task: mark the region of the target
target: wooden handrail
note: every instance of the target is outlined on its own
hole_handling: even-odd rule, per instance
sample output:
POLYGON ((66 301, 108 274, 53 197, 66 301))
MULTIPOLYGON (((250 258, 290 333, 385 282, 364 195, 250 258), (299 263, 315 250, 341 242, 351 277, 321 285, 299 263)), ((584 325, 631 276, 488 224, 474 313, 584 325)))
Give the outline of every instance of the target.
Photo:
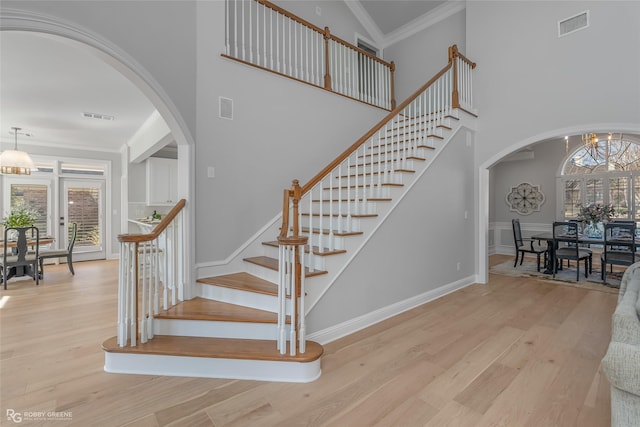
POLYGON ((384 65, 391 68, 391 63, 384 60, 375 56, 368 52, 334 35, 330 35, 330 38, 336 42, 357 52, 366 56, 371 59, 384 65))
POLYGON ((265 6, 292 19, 301 24, 319 33, 323 33, 324 30, 307 21, 284 9, 266 0, 255 0, 259 3, 265 6))
POLYGON ((181 199, 158 224, 151 233, 143 234, 122 234, 118 235, 118 240, 121 242, 137 242, 137 243, 154 240, 165 230, 187 203, 185 199, 181 199))
POLYGON ((318 183, 330 172, 334 169, 362 144, 372 136, 394 117, 399 113, 424 91, 451 68, 451 62, 413 94, 388 114, 370 130, 366 133, 315 176, 301 188, 301 196, 305 194, 318 183))

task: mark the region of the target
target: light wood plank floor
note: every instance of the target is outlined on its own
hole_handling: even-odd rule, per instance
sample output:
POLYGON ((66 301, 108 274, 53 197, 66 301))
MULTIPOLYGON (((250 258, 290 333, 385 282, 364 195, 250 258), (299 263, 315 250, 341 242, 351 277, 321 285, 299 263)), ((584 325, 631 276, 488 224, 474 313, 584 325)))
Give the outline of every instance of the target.
MULTIPOLYGON (((492 276, 488 285, 473 285, 325 346, 322 377, 313 383, 302 384, 109 374, 103 371, 102 341, 115 334, 117 263, 111 261, 76 263, 76 276, 71 276, 65 266, 47 266, 45 278, 37 289, 32 282, 9 282, 9 290, 2 291, 0 372, 1 388, 1 425, 15 425, 6 418, 6 411, 27 412, 69 411, 70 420, 25 422, 19 425, 130 426, 457 426, 581 426, 610 426, 609 386, 599 367, 607 348, 616 295, 555 284, 531 278, 492 276)), ((508 257, 493 256, 492 264, 508 257)))

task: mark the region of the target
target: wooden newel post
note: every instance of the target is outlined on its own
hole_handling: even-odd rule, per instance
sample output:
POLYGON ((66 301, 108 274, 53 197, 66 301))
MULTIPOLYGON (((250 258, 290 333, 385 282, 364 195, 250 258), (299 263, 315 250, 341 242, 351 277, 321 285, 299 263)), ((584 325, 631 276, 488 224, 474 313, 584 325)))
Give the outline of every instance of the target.
POLYGON ((299 237, 299 202, 302 196, 302 190, 299 184, 299 180, 293 180, 292 187, 291 191, 293 199, 293 237, 299 237))
POLYGON ((329 44, 330 36, 330 32, 329 27, 325 27, 324 31, 325 49, 325 65, 324 88, 330 91, 332 90, 331 86, 332 86, 331 80, 330 69, 329 44))
POLYGON ((459 55, 457 45, 453 44, 449 49, 449 62, 452 63, 453 75, 452 82, 453 89, 452 94, 452 108, 459 108, 460 106, 459 99, 458 84, 457 59, 459 55))
POLYGON ((394 61, 391 61, 390 66, 390 73, 391 95, 391 110, 393 110, 396 108, 395 89, 395 65, 394 61))

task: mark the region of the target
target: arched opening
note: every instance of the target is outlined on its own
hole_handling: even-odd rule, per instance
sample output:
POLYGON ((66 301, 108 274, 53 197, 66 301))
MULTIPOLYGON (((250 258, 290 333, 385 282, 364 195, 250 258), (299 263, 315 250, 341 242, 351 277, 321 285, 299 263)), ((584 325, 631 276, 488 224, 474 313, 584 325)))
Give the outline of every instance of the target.
MULTIPOLYGON (((178 198, 183 198, 189 201, 193 200, 194 184, 193 163, 194 165, 193 151, 194 141, 182 116, 162 87, 152 75, 120 48, 97 35, 89 33, 84 29, 76 28, 65 22, 59 22, 54 18, 24 11, 8 10, 0 16, 1 31, 14 31, 38 33, 65 40, 82 50, 89 52, 104 63, 104 67, 109 67, 121 74, 144 95, 157 111, 166 124, 177 146, 178 159, 177 188, 178 198)), ((193 275, 195 241, 193 227, 194 212, 192 203, 188 203, 186 209, 186 230, 189 237, 189 247, 185 248, 185 282, 189 284, 193 275)), ((125 206, 127 199, 127 176, 123 173, 122 180, 118 185, 121 189, 121 206, 125 206)), ((128 162, 128 150, 122 150, 121 161, 125 166, 128 162)), ((120 210, 121 223, 126 223, 126 207, 120 210)), ((186 298, 190 298, 189 286, 186 286, 186 298)), ((122 224, 114 225, 114 229, 119 229, 122 224)), ((116 212, 106 211, 111 214, 116 212)))
POLYGON ((582 144, 580 135, 586 132, 607 135, 611 129, 615 129, 614 135, 622 134, 635 141, 640 129, 634 126, 613 124, 602 124, 597 128, 588 125, 551 130, 514 143, 480 164, 478 171, 478 229, 479 233, 477 253, 478 282, 485 284, 488 280, 488 269, 489 255, 493 253, 512 253, 513 240, 510 221, 511 217, 518 214, 512 212, 497 218, 494 211, 496 206, 500 206, 504 212, 508 212, 505 196, 509 185, 516 186, 524 181, 537 186, 536 179, 545 180, 541 190, 545 193, 545 202, 540 212, 519 218, 530 227, 529 233, 549 231, 552 220, 563 218, 562 205, 556 198, 562 191, 556 180, 570 153, 577 152, 582 144), (544 148, 556 150, 546 158, 546 176, 538 178, 525 177, 524 170, 536 162, 530 156, 537 156, 544 148), (511 180, 496 184, 493 175, 498 164, 509 162, 512 169, 511 180), (566 135, 572 135, 567 145, 566 135), (500 252, 501 245, 504 252, 500 252))

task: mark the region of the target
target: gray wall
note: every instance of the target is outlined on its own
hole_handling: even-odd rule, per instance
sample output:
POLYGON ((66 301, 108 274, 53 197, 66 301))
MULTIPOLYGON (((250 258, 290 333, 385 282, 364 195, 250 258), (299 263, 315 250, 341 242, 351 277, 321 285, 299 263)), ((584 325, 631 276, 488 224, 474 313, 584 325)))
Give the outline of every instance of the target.
POLYGON ((463 10, 432 26, 402 41, 387 47, 384 52, 386 60, 394 60, 396 67, 395 79, 396 85, 396 98, 398 105, 430 79, 448 63, 448 47, 456 43, 461 53, 466 54, 465 41, 465 11, 463 10))
POLYGON ((640 129, 640 80, 638 74, 640 60, 640 2, 594 1, 558 1, 550 2, 528 1, 507 2, 499 1, 467 1, 467 55, 478 64, 474 78, 475 101, 481 114, 481 128, 478 133, 477 164, 481 164, 519 142, 551 132, 556 134, 548 136, 564 136, 559 130, 568 128, 581 129, 602 125, 602 131, 640 129), (589 9, 591 13, 591 27, 560 38, 557 35, 557 22, 566 18, 589 9), (613 123, 620 124, 620 129, 610 129, 613 123))
POLYGON ((473 240, 475 235, 474 218, 474 192, 473 147, 466 144, 467 133, 461 130, 447 146, 373 237, 310 313, 307 319, 308 332, 315 332, 437 288, 473 275, 475 270, 473 240), (468 219, 464 218, 464 210, 468 211, 468 219))

